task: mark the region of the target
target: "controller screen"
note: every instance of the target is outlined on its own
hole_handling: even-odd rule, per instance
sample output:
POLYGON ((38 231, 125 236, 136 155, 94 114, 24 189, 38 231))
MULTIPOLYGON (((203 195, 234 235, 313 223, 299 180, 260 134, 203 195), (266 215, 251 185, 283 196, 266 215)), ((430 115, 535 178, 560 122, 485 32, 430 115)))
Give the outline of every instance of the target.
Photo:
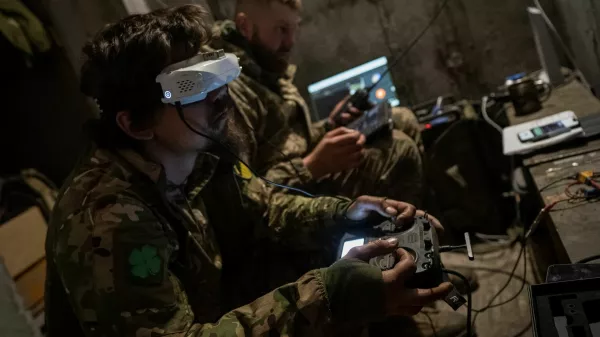
POLYGON ((342 248, 342 252, 340 258, 345 256, 349 251, 352 248, 364 245, 365 240, 364 238, 360 238, 360 239, 351 240, 349 241, 345 241, 342 248))

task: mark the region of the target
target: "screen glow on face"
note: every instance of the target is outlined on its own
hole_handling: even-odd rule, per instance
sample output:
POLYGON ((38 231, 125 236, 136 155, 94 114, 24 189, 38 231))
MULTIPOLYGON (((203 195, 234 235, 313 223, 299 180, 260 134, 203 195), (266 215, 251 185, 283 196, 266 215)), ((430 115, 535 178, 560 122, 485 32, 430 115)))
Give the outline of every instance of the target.
POLYGON ((340 258, 346 256, 350 249, 351 249, 355 247, 362 246, 364 243, 365 239, 363 238, 359 239, 357 239, 344 242, 342 250, 342 253, 340 258))

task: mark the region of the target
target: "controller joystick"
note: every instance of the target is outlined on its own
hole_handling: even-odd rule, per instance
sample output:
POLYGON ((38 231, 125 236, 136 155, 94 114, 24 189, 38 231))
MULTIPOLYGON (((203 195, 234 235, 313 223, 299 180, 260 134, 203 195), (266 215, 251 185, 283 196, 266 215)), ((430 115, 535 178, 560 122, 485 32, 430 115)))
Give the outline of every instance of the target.
MULTIPOLYGON (((373 228, 362 233, 346 233, 342 239, 338 255, 340 259, 348 251, 350 245, 355 246, 382 239, 396 238, 398 241, 398 247, 405 249, 413 258, 417 267, 415 274, 406 282, 406 286, 412 288, 432 288, 437 286, 443 282, 443 276, 441 262, 439 254, 439 245, 436 231, 427 218, 422 216, 417 216, 411 226, 398 229, 392 221, 386 220, 373 228)), ((386 255, 376 257, 370 260, 370 264, 375 266, 383 270, 388 270, 393 268, 397 261, 397 257, 395 253, 391 253, 386 255)))

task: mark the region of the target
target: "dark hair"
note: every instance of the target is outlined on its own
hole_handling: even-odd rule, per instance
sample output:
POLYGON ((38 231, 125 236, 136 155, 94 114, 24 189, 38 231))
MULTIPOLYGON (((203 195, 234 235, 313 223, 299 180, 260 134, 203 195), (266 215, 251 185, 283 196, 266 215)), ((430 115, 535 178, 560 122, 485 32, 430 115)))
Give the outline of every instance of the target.
POLYGON ((115 118, 118 111, 129 111, 134 127, 147 125, 155 120, 157 112, 162 105, 161 99, 162 95, 160 84, 155 81, 158 74, 169 65, 189 58, 197 54, 202 46, 209 42, 212 36, 209 12, 199 5, 186 5, 184 6, 157 10, 147 14, 129 16, 100 30, 83 48, 84 60, 81 73, 81 89, 83 93, 95 99, 102 112, 100 120, 92 130, 99 145, 118 147, 131 146, 134 142, 117 126, 115 118))

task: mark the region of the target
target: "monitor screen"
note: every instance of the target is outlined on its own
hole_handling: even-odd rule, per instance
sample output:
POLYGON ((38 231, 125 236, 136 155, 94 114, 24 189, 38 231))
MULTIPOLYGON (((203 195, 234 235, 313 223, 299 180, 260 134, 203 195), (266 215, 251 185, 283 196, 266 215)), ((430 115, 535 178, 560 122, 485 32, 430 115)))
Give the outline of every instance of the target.
MULTIPOLYGON (((308 91, 310 95, 313 107, 320 120, 327 117, 337 103, 349 94, 353 94, 356 90, 366 88, 377 82, 387 69, 388 62, 386 57, 381 57, 374 60, 315 83, 308 86, 308 91)), ((370 93, 369 98, 373 103, 379 103, 384 101, 388 101, 392 107, 401 104, 396 95, 396 89, 388 72, 370 93)))

